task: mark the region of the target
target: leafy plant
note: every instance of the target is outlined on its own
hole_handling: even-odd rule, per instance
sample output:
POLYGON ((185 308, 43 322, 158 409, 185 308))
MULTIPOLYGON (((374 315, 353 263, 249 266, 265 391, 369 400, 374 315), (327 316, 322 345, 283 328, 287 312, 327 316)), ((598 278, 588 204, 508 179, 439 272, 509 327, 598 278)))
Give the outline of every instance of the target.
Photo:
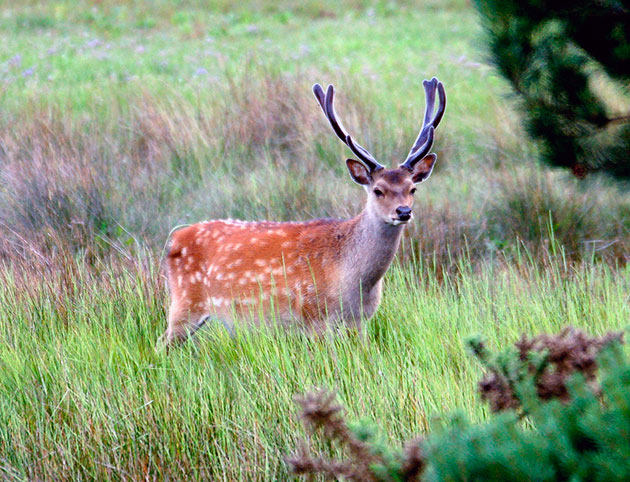
POLYGON ((304 443, 287 462, 295 474, 319 474, 356 481, 402 481, 541 480, 546 481, 577 480, 629 480, 630 473, 630 361, 621 348, 621 333, 610 333, 600 338, 592 338, 574 328, 566 328, 557 335, 523 336, 514 346, 496 354, 490 353, 480 339, 469 340, 470 349, 487 371, 478 386, 482 399, 489 402, 493 414, 487 422, 473 424, 460 415, 451 416, 450 422, 424 438, 413 439, 400 448, 387 447, 368 424, 348 425, 331 392, 319 391, 297 399, 302 408, 302 418, 313 431, 320 429, 328 441, 337 443, 347 457, 340 459, 312 456, 304 443))
POLYGON ((521 1, 475 0, 475 4, 482 17, 487 34, 490 52, 499 73, 509 81, 521 101, 526 117, 525 125, 530 135, 541 142, 543 160, 551 165, 571 168, 579 178, 592 171, 603 171, 619 178, 630 178, 630 160, 627 154, 630 149, 630 116, 628 111, 627 88, 630 77, 630 2, 623 0, 588 1, 568 2, 557 0, 542 2, 535 0, 521 1), (601 84, 611 84, 609 89, 601 84))

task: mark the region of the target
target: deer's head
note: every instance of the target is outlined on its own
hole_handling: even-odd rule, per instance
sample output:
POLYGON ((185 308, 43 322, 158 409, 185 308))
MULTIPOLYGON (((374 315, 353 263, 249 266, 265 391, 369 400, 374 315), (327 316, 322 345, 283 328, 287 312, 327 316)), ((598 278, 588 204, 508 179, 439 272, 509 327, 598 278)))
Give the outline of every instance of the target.
POLYGON ((423 125, 418 136, 405 161, 392 170, 382 165, 364 148, 354 141, 341 124, 334 109, 334 97, 335 91, 333 85, 329 85, 326 91, 318 84, 313 85, 313 92, 336 135, 351 149, 358 159, 348 159, 346 162, 351 178, 366 189, 368 194, 367 209, 387 224, 394 225, 407 223, 413 218, 412 207, 417 184, 425 180, 430 176, 437 158, 436 153, 430 153, 434 138, 434 132, 442 118, 446 105, 446 97, 443 84, 435 78, 423 82, 426 98, 426 106, 423 125), (439 98, 439 105, 434 115, 436 91, 439 98))

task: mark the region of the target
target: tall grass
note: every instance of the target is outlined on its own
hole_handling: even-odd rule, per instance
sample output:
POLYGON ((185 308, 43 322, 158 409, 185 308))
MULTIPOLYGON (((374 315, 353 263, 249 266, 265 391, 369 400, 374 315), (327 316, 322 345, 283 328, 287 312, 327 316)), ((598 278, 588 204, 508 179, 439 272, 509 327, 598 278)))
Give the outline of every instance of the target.
MULTIPOLYGON (((329 132, 306 88, 306 75, 280 74, 252 66, 248 76, 236 79, 227 75, 221 92, 191 101, 173 91, 163 98, 142 90, 137 97, 126 97, 81 113, 34 106, 0 121, 3 165, 0 175, 0 230, 4 235, 3 256, 41 257, 66 251, 90 257, 135 250, 139 246, 161 248, 172 226, 215 217, 291 220, 325 216, 346 218, 360 211, 363 193, 349 181, 342 162, 343 148, 329 132)), ((417 254, 433 259, 435 264, 456 266, 458 256, 467 255, 474 262, 490 259, 498 252, 513 252, 520 243, 536 256, 544 256, 553 240, 563 245, 573 260, 597 258, 625 264, 629 239, 626 213, 630 210, 628 199, 619 195, 619 188, 596 179, 588 187, 564 174, 542 171, 525 158, 491 164, 492 149, 483 155, 488 162, 463 162, 466 150, 444 129, 438 141, 439 164, 435 175, 421 190, 416 211, 417 222, 409 229, 409 240, 417 254)), ((407 111, 378 114, 370 96, 342 94, 340 100, 347 122, 359 127, 363 138, 376 138, 389 124, 414 126, 416 122, 407 111)), ((377 141, 383 159, 393 159, 409 137, 403 132, 377 141)))
POLYGON ((152 349, 164 321, 165 292, 155 266, 104 269, 97 277, 87 266, 78 266, 72 287, 51 293, 44 284, 26 296, 20 295, 20 273, 5 271, 0 290, 0 305, 4 314, 0 328, 1 402, 0 411, 0 468, 7 479, 118 479, 209 478, 213 480, 267 480, 287 478, 282 458, 303 434, 292 401, 294 395, 312 387, 324 386, 336 389, 353 417, 367 417, 383 424, 391 440, 402 440, 431 428, 431 419, 451 409, 461 409, 477 420, 485 415, 474 393, 480 370, 465 356, 464 339, 469 333, 483 333, 494 345, 505 345, 524 332, 554 331, 568 323, 598 333, 626 326, 629 313, 627 297, 630 281, 627 270, 615 271, 602 266, 564 267, 561 261, 552 262, 553 269, 541 269, 525 260, 508 269, 498 270, 488 266, 476 274, 439 281, 435 276, 417 281, 418 267, 397 265, 387 276, 384 302, 362 338, 351 332, 330 333, 322 339, 309 338, 299 331, 283 332, 267 326, 240 332, 232 339, 221 326, 211 326, 195 340, 169 356, 152 349))

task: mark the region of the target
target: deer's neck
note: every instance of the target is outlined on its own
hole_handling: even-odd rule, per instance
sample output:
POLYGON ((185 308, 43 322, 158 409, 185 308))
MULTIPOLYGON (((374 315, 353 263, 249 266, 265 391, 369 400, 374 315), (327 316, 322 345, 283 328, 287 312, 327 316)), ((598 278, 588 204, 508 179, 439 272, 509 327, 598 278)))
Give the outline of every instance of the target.
POLYGON ((344 251, 346 276, 348 281, 360 280, 363 291, 368 292, 381 280, 391 263, 399 246, 402 233, 403 225, 392 226, 375 217, 369 211, 365 210, 348 222, 349 226, 347 242, 344 251))

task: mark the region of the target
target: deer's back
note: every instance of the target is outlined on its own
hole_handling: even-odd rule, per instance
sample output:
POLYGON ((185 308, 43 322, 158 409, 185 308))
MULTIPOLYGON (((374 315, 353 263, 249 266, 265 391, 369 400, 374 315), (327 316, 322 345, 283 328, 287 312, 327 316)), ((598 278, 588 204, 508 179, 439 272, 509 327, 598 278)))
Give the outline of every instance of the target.
POLYGON ((199 223, 177 231, 173 235, 167 258, 169 285, 173 298, 187 299, 192 308, 206 309, 224 317, 229 317, 234 312, 239 315, 257 313, 259 309, 275 311, 281 318, 297 318, 309 322, 324 319, 326 310, 335 309, 339 299, 342 247, 346 234, 345 221, 319 220, 303 223, 248 222, 225 220, 199 223))

